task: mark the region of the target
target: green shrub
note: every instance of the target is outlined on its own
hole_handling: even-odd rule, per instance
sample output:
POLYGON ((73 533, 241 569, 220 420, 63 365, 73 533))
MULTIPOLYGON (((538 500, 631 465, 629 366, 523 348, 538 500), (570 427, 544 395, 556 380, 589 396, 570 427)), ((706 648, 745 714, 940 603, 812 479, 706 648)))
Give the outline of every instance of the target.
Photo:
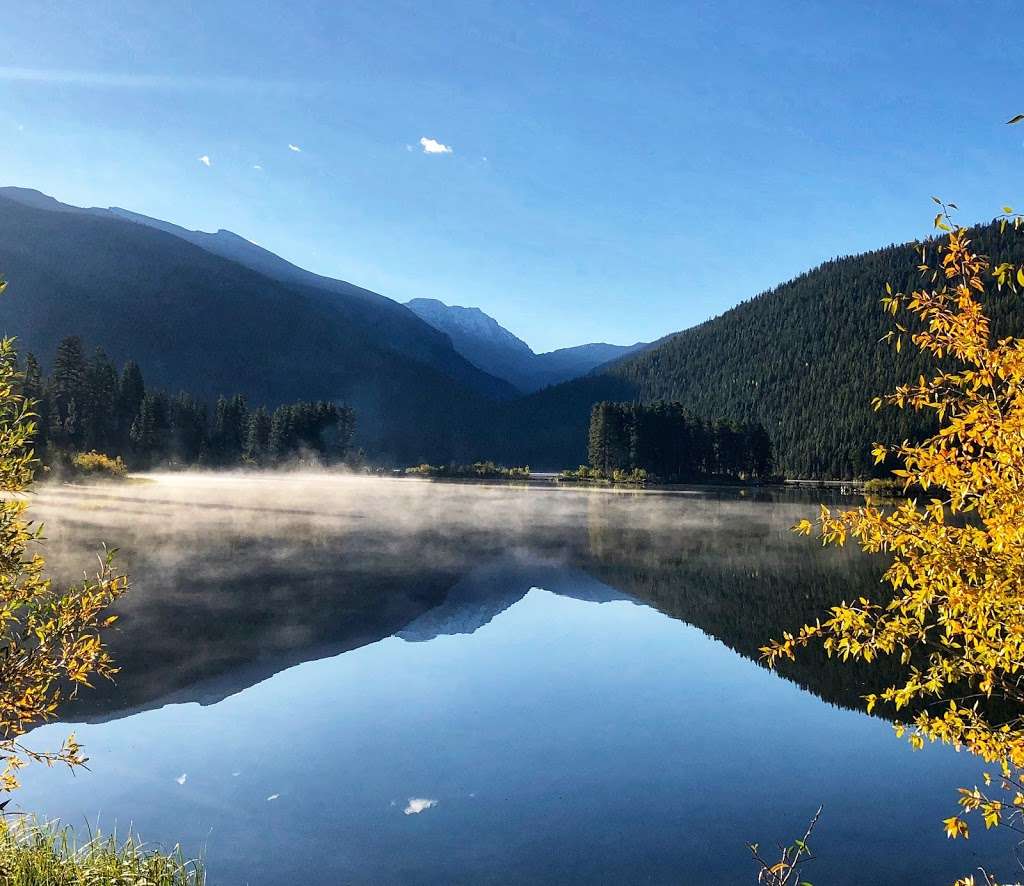
POLYGON ((121 843, 114 837, 97 836, 78 846, 70 829, 38 824, 30 819, 8 820, 0 819, 0 882, 6 886, 132 886, 204 886, 205 874, 200 862, 185 860, 179 846, 167 854, 146 846, 131 834, 121 843))
POLYGON ((529 479, 531 469, 527 466, 506 468, 491 461, 483 461, 467 465, 437 465, 422 464, 404 469, 405 475, 467 479, 529 479))
POLYGON ((652 479, 646 470, 638 468, 630 470, 615 469, 610 476, 598 469, 585 465, 580 465, 578 469, 562 471, 559 475, 559 480, 592 482, 625 485, 635 485, 640 486, 644 485, 652 479))

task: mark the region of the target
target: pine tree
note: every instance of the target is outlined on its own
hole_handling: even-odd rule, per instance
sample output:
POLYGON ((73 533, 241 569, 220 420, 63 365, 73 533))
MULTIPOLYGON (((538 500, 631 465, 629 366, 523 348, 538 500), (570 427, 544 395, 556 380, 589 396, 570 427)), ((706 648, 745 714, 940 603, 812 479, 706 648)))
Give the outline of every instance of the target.
POLYGON ((200 461, 206 449, 207 427, 207 416, 206 407, 186 392, 181 392, 170 402, 170 439, 167 453, 173 458, 180 460, 186 464, 192 464, 200 461))
POLYGON ((37 456, 45 452, 48 441, 49 419, 49 402, 46 396, 45 385, 40 366, 36 358, 32 353, 27 353, 26 358, 26 366, 22 379, 22 395, 31 405, 32 410, 36 415, 35 424, 36 429, 33 442, 37 456))
POLYGON ((211 455, 215 461, 222 463, 237 463, 242 457, 248 429, 248 410, 245 399, 242 395, 236 395, 230 399, 222 397, 217 400, 211 442, 211 455))
POLYGON ((86 364, 81 340, 75 335, 63 339, 58 345, 50 378, 49 393, 51 412, 49 416, 49 434, 55 445, 65 449, 80 449, 83 437, 83 430, 79 413, 86 396, 85 384, 86 364))
POLYGON ((294 451, 296 442, 293 421, 293 411, 291 406, 283 405, 276 408, 272 416, 271 429, 268 444, 268 450, 271 458, 276 460, 284 458, 294 451))
POLYGON ((247 460, 258 464, 266 460, 269 452, 272 424, 272 419, 265 407, 261 406, 251 413, 247 430, 244 454, 247 460))
POLYGON ((166 396, 159 392, 152 392, 145 395, 130 431, 130 440, 132 449, 139 462, 146 465, 152 464, 165 452, 168 441, 169 421, 169 406, 166 396))
POLYGON ((116 435, 119 447, 126 451, 130 443, 130 435, 132 427, 138 416, 146 393, 143 377, 140 369, 134 361, 130 361, 124 366, 119 385, 116 406, 116 435))
POLYGON ((82 399, 83 449, 109 452, 117 445, 113 420, 118 398, 118 377, 113 365, 101 349, 97 349, 86 368, 84 382, 84 395, 82 399))

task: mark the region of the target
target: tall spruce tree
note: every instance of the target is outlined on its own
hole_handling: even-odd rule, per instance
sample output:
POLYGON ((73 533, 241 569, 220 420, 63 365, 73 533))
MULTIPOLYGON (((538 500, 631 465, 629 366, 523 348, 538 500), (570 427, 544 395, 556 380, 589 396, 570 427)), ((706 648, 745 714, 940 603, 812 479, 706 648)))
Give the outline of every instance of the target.
POLYGON ((142 373, 138 365, 134 361, 130 361, 124 366, 121 376, 118 391, 115 420, 118 445, 125 451, 129 447, 131 430, 139 414, 146 391, 142 373))
POLYGON ((80 413, 83 427, 82 445, 86 450, 109 451, 117 444, 115 430, 111 420, 116 410, 118 394, 118 378, 116 369, 101 349, 98 348, 86 366, 80 413))
POLYGON ((261 406, 250 414, 246 437, 245 449, 244 453, 246 460, 257 464, 265 461, 268 457, 271 433, 272 420, 269 413, 265 407, 261 406))
POLYGON ((61 340, 57 348, 50 379, 49 394, 51 408, 49 418, 49 435, 54 445, 64 449, 80 449, 83 437, 83 428, 80 415, 80 408, 85 398, 85 387, 86 365, 81 339, 76 336, 70 336, 61 340))
POLYGON ((49 419, 49 401, 46 395, 45 382, 38 360, 32 353, 27 353, 25 369, 22 378, 22 395, 29 404, 36 417, 36 431, 33 441, 33 445, 37 453, 45 450, 48 443, 49 419))

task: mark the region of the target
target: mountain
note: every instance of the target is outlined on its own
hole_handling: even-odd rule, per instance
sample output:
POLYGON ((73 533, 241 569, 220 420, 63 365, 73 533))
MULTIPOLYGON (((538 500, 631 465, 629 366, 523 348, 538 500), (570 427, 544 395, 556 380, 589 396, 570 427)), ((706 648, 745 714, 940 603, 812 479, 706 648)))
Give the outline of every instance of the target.
POLYGON ((233 236, 188 234, 169 226, 139 223, 111 210, 83 210, 22 189, 0 189, 0 268, 11 285, 0 305, 0 329, 19 338, 19 347, 49 362, 61 337, 79 334, 89 347, 102 347, 116 361, 137 360, 151 385, 186 390, 208 398, 237 391, 266 406, 298 399, 344 400, 356 408, 359 419, 358 441, 371 455, 400 462, 472 458, 475 453, 471 428, 480 426, 493 398, 514 394, 510 385, 478 369, 455 351, 448 338, 394 302, 341 282, 309 275, 257 247, 240 247, 233 236))
MULTIPOLYGON (((541 470, 585 462, 590 406, 601 400, 679 401, 697 417, 763 423, 773 441, 777 467, 789 477, 846 478, 872 475, 871 443, 919 438, 935 425, 933 417, 897 410, 873 411, 870 399, 929 370, 929 364, 911 345, 899 353, 879 341, 892 326, 879 304, 886 283, 907 292, 920 284, 919 253, 910 243, 831 260, 706 322, 679 333, 584 378, 569 381, 506 405, 494 427, 491 457, 526 462, 541 470)), ((994 262, 1024 263, 1024 232, 992 224, 971 228, 973 245, 994 262)), ((987 302, 995 336, 1024 335, 1024 295, 1006 290, 987 302)))
POLYGON ((537 354, 523 341, 502 326, 494 319, 476 307, 450 306, 436 299, 418 298, 405 303, 407 307, 430 325, 448 335, 457 351, 477 367, 516 386, 521 392, 532 392, 557 383, 584 375, 602 365, 648 347, 646 343, 623 346, 600 343, 588 344, 537 354))
POLYGON ((430 324, 424 322, 402 305, 382 295, 341 280, 326 277, 307 271, 230 231, 221 229, 214 233, 190 230, 174 224, 116 207, 107 209, 74 207, 34 190, 15 187, 0 187, 0 196, 19 202, 27 206, 61 212, 121 219, 163 231, 221 257, 231 260, 272 279, 298 288, 305 293, 345 312, 347 318, 373 334, 387 347, 414 359, 428 364, 488 396, 507 397, 517 393, 508 383, 484 374, 455 351, 449 339, 430 324))
POLYGON ((450 588, 443 603, 429 610, 394 635, 408 642, 425 642, 442 635, 472 634, 524 598, 531 589, 538 588, 563 596, 589 602, 633 601, 628 597, 592 579, 588 574, 562 563, 548 565, 524 558, 518 553, 498 556, 474 567, 450 588))

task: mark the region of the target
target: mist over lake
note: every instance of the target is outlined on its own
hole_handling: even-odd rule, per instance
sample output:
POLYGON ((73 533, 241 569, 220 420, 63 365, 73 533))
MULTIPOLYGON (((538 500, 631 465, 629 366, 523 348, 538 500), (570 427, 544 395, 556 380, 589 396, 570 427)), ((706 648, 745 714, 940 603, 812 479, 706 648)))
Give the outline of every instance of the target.
POLYGON ((116 684, 98 683, 30 739, 52 745, 73 728, 91 760, 89 771, 30 769, 15 804, 78 827, 135 828, 145 839, 206 856, 212 883, 742 882, 753 878, 747 840, 769 847, 792 838, 822 803, 812 883, 949 882, 970 866, 970 854, 1008 859, 1006 834, 973 834, 969 846, 947 842, 936 822, 950 813, 955 787, 979 780, 978 761, 934 745, 917 754, 893 737, 889 722, 863 714, 861 695, 890 681, 891 671, 806 655, 778 675, 758 664, 758 647, 841 600, 876 591, 881 564, 854 551, 823 549, 791 535, 789 526, 816 508, 814 495, 752 490, 620 491, 377 479, 325 473, 262 474, 156 474, 131 484, 41 486, 33 496, 33 516, 44 522, 49 569, 58 581, 74 581, 103 543, 119 549, 118 563, 133 579, 107 643, 122 669, 116 684))

